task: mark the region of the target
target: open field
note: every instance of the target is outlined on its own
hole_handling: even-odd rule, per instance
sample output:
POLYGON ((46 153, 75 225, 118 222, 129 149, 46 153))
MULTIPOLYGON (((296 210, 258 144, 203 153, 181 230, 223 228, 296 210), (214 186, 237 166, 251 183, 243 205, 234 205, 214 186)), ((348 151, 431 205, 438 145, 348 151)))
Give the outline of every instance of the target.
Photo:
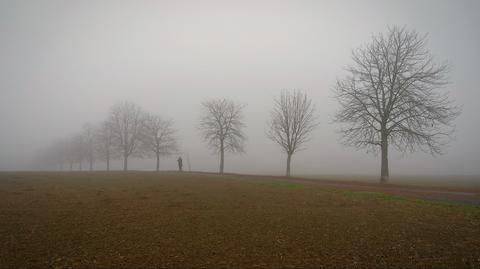
MULTIPOLYGON (((40 173, 0 173, 0 268, 120 268, 156 267, 179 268, 391 268, 480 268, 480 207, 476 205, 424 200, 408 193, 418 193, 418 189, 410 187, 391 187, 389 192, 367 184, 338 184, 311 180, 253 176, 201 174, 197 173, 109 172, 40 173)), ((424 192, 439 192, 447 198, 450 192, 461 192, 455 189, 438 189, 430 190, 423 188, 424 192)), ((475 189, 471 196, 478 200, 479 194, 475 189)))

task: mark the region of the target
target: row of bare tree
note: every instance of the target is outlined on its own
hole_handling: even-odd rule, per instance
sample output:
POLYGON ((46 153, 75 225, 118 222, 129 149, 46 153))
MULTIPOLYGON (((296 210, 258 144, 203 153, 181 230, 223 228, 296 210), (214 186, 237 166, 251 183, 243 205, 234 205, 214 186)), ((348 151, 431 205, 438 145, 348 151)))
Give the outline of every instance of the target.
MULTIPOLYGON (((391 144, 400 152, 413 151, 418 149, 439 155, 443 146, 450 141, 454 129, 453 120, 462 112, 447 96, 436 91, 448 83, 447 77, 449 68, 448 63, 435 63, 433 57, 427 48, 427 37, 401 27, 392 27, 384 34, 373 36, 372 42, 352 52, 353 64, 347 67, 348 75, 343 79, 338 80, 334 90, 340 108, 335 115, 335 122, 340 125, 341 140, 344 144, 376 153, 381 152, 381 182, 386 182, 389 176, 388 159, 388 149, 391 144)), ((130 103, 122 103, 113 107, 109 119, 96 129, 87 125, 81 135, 76 136, 58 148, 73 148, 63 155, 71 164, 75 160, 81 165, 83 158, 88 158, 91 169, 95 148, 108 163, 113 151, 123 157, 125 170, 127 169, 128 157, 136 152, 141 147, 157 155, 157 170, 160 155, 169 154, 177 149, 171 121, 165 121, 156 116, 145 115, 138 106, 130 103)), ((286 175, 290 176, 290 165, 293 154, 304 148, 317 124, 312 101, 303 91, 283 91, 279 98, 275 99, 267 133, 268 138, 280 146, 286 155, 286 175)), ((203 110, 199 129, 206 143, 220 155, 219 173, 223 173, 225 152, 243 152, 245 139, 242 112, 243 106, 226 99, 213 99, 202 104, 203 110)))
MULTIPOLYGON (((51 164, 59 165, 62 170, 67 166, 73 171, 75 163, 80 171, 85 161, 89 166, 89 170, 93 170, 94 161, 99 160, 106 163, 106 171, 110 170, 110 160, 119 158, 123 159, 123 169, 128 170, 128 160, 130 156, 141 157, 156 157, 156 170, 159 171, 160 156, 170 155, 178 151, 178 146, 172 121, 163 119, 159 116, 145 112, 136 104, 129 102, 123 102, 113 106, 107 119, 100 124, 96 125, 88 123, 84 125, 82 131, 70 138, 57 141, 40 157, 51 164)), ((314 109, 311 101, 306 94, 300 91, 284 91, 279 98, 275 100, 275 106, 272 115, 268 137, 279 144, 287 155, 287 175, 290 175, 290 168, 291 158, 294 153, 302 148, 303 144, 308 141, 309 135, 317 124, 314 118, 314 109)), ((244 143, 246 138, 243 131, 244 125, 242 114, 243 106, 226 99, 213 99, 201 104, 203 109, 199 126, 199 130, 207 145, 220 155, 220 162, 219 173, 224 173, 224 164, 225 152, 244 152, 244 143)))
MULTIPOLYGON (((446 92, 442 94, 438 89, 448 84, 449 63, 436 63, 427 46, 427 37, 420 35, 416 31, 396 26, 388 29, 387 34, 380 34, 372 37, 372 42, 352 52, 353 64, 347 67, 348 76, 339 80, 334 88, 335 95, 340 107, 334 117, 335 123, 340 124, 341 143, 375 153, 381 152, 381 172, 380 182, 387 182, 389 177, 388 150, 390 145, 401 152, 412 152, 418 149, 435 155, 442 153, 442 148, 451 140, 454 129, 453 121, 461 114, 461 109, 455 105, 446 92)), ((269 124, 268 137, 279 145, 287 156, 286 176, 290 176, 290 165, 292 154, 303 149, 305 144, 310 138, 310 134, 317 125, 311 100, 302 92, 285 92, 276 100, 269 124)), ((241 108, 232 104, 218 103, 206 103, 205 107, 211 116, 205 118, 202 123, 205 139, 219 150, 221 155, 220 171, 223 171, 223 150, 240 151, 242 135, 240 129, 242 121, 232 120, 241 108), (218 112, 222 106, 226 116, 218 112)))
MULTIPOLYGON (((286 175, 290 177, 290 170, 291 158, 294 153, 300 150, 304 149, 304 145, 309 139, 311 133, 318 124, 314 115, 314 108, 312 104, 312 100, 304 93, 300 91, 283 91, 278 99, 274 99, 274 107, 271 113, 271 118, 268 123, 269 127, 267 134, 268 138, 277 143, 287 155, 286 175)), ((220 155, 219 173, 224 173, 224 158, 226 151, 234 153, 244 153, 244 148, 245 136, 242 129, 245 125, 242 119, 242 112, 243 106, 226 99, 216 99, 202 103, 203 111, 199 127, 204 141, 214 150, 220 155)))
POLYGON ((54 164, 58 165, 63 169, 67 165, 71 171, 76 163, 79 170, 82 170, 82 166, 85 161, 89 164, 89 170, 93 170, 94 160, 99 160, 106 163, 106 170, 110 170, 110 163, 112 159, 123 158, 123 169, 128 170, 128 160, 130 156, 156 156, 156 170, 159 171, 160 157, 165 155, 169 155, 177 152, 177 140, 175 136, 175 131, 172 120, 165 120, 160 116, 145 112, 142 108, 135 104, 130 102, 123 102, 115 105, 110 109, 110 113, 105 121, 97 125, 88 123, 84 125, 82 131, 71 137, 54 142, 51 147, 42 154, 42 158, 49 164, 54 164))

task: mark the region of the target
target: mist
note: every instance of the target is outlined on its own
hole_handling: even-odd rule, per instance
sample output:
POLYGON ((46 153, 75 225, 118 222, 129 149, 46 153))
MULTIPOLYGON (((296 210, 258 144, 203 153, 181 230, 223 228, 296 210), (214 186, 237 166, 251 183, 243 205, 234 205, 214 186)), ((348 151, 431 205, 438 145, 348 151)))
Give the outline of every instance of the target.
MULTIPOLYGON (((399 25, 428 35, 428 47, 438 62, 447 61, 451 66, 449 84, 444 88, 462 109, 462 113, 456 120, 455 138, 445 149, 445 154, 435 157, 423 152, 404 154, 390 150, 390 169, 392 175, 480 175, 480 128, 477 123, 480 113, 478 64, 480 60, 479 1, 435 1, 295 1, 85 1, 77 2, 55 1, 1 1, 0 6, 0 108, 0 170, 33 170, 35 155, 55 141, 79 133, 85 123, 97 124, 106 119, 112 106, 123 101, 133 102, 145 110, 173 121, 179 145, 179 153, 161 159, 161 170, 176 170, 178 156, 188 157, 191 171, 217 171, 219 156, 206 146, 198 129, 202 103, 212 98, 227 98, 243 105, 246 139, 244 154, 226 154, 224 171, 251 174, 283 174, 286 155, 266 136, 267 124, 274 99, 284 90, 300 89, 312 99, 319 124, 305 150, 294 154, 292 172, 296 175, 354 174, 359 175, 377 174, 380 164, 378 156, 341 145, 338 140, 337 127, 332 118, 337 106, 332 91, 337 78, 345 76, 345 67, 350 64, 352 50, 368 42, 374 34, 385 31, 388 26, 399 25)), ((154 159, 131 158, 129 170, 155 170, 154 159)), ((115 159, 110 168, 121 171, 123 161, 115 159)), ((94 168, 100 170, 105 168, 103 162, 96 162, 94 168)))

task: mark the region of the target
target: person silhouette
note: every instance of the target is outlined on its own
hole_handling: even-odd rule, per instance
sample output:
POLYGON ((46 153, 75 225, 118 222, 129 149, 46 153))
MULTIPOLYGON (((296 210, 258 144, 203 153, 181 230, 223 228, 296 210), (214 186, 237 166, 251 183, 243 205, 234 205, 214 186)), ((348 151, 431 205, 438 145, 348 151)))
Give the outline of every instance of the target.
POLYGON ((177 159, 179 171, 183 171, 182 166, 183 168, 183 161, 181 157, 180 157, 177 159))

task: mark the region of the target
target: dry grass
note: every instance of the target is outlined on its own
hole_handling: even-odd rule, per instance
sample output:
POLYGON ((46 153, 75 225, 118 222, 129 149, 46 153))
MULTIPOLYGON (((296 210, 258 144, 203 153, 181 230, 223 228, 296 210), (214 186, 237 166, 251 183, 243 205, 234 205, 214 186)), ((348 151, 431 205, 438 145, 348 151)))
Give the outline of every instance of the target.
POLYGON ((386 268, 439 268, 443 267, 480 268, 480 207, 453 205, 398 198, 386 195, 327 189, 314 185, 295 183, 251 176, 136 172, 126 173, 117 172, 105 173, 0 173, 0 268, 29 268, 34 267, 73 268, 133 268, 137 267, 200 268, 277 268, 281 267, 310 268, 386 268))
MULTIPOLYGON (((389 184, 401 185, 404 186, 412 186, 434 188, 448 189, 462 191, 471 191, 480 192, 480 175, 474 175, 467 176, 463 175, 444 175, 440 176, 424 175, 403 175, 401 176, 395 175, 389 177, 389 184)), ((323 180, 333 180, 341 182, 349 182, 370 183, 379 184, 379 175, 362 176, 354 175, 305 175, 301 177, 323 180)))

